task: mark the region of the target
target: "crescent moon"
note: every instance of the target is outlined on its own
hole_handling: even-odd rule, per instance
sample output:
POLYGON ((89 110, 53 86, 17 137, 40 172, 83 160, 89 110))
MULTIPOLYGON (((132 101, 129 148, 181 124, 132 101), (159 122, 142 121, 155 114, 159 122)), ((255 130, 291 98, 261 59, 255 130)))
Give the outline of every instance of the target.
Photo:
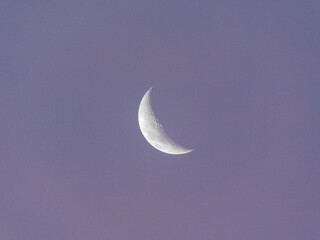
POLYGON ((138 114, 138 118, 139 126, 143 135, 148 142, 155 148, 160 151, 168 154, 172 154, 176 155, 189 153, 195 149, 189 149, 182 146, 176 143, 167 135, 159 121, 155 115, 152 108, 151 103, 151 99, 150 94, 151 96, 152 86, 145 94, 142 99, 139 106, 138 114))

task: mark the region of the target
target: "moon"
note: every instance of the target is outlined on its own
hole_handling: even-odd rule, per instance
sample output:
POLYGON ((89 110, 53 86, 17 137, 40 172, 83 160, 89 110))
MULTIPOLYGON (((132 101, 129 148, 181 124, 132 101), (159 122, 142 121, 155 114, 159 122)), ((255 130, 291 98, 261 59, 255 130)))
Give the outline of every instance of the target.
POLYGON ((176 155, 189 153, 195 149, 189 149, 182 146, 174 142, 166 133, 153 111, 151 103, 151 98, 152 86, 145 94, 142 99, 139 106, 138 114, 138 118, 139 126, 143 135, 148 142, 155 148, 160 151, 168 154, 172 154, 176 155))

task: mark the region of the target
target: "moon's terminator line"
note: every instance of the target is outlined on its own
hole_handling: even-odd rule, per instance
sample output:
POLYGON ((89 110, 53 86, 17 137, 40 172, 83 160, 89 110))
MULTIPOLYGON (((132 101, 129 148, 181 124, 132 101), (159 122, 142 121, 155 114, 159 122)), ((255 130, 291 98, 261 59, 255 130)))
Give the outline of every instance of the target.
POLYGON ((150 97, 152 88, 150 88, 145 94, 142 99, 140 103, 138 114, 138 120, 141 131, 143 135, 150 144, 157 149, 165 153, 179 155, 177 154, 182 154, 189 153, 195 149, 189 149, 182 146, 176 143, 167 135, 159 121, 155 115, 152 108, 151 103, 151 99, 150 97))

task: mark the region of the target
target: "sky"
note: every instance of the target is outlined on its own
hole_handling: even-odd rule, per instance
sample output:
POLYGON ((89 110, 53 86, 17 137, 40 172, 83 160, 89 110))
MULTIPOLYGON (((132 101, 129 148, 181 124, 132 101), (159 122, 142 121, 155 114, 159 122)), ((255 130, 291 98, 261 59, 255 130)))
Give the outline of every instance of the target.
POLYGON ((110 240, 200 240, 204 239, 239 240, 316 240, 320 239, 320 27, 320 5, 318 1, 248 1, 193 1, 189 0, 135 1, 130 0, 112 1, 37 1, 0 0, 0 240, 110 240), (142 97, 151 86, 153 108, 169 136, 178 143, 196 151, 183 155, 169 155, 156 150, 143 138, 138 125, 138 107, 142 97))

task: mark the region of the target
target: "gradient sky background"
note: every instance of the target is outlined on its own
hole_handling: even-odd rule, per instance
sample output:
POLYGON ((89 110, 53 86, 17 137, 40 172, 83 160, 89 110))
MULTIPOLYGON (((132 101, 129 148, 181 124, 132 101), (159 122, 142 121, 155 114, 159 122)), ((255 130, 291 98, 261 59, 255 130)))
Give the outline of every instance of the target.
POLYGON ((0 6, 0 240, 205 240, 209 239, 234 240, 320 240, 320 7, 319 1, 128 1, 24 1, 2 0, 0 6), (171 137, 183 146, 197 149, 190 154, 177 156, 164 154, 151 147, 142 136, 137 121, 138 106, 143 95, 153 85, 153 109, 171 137))

